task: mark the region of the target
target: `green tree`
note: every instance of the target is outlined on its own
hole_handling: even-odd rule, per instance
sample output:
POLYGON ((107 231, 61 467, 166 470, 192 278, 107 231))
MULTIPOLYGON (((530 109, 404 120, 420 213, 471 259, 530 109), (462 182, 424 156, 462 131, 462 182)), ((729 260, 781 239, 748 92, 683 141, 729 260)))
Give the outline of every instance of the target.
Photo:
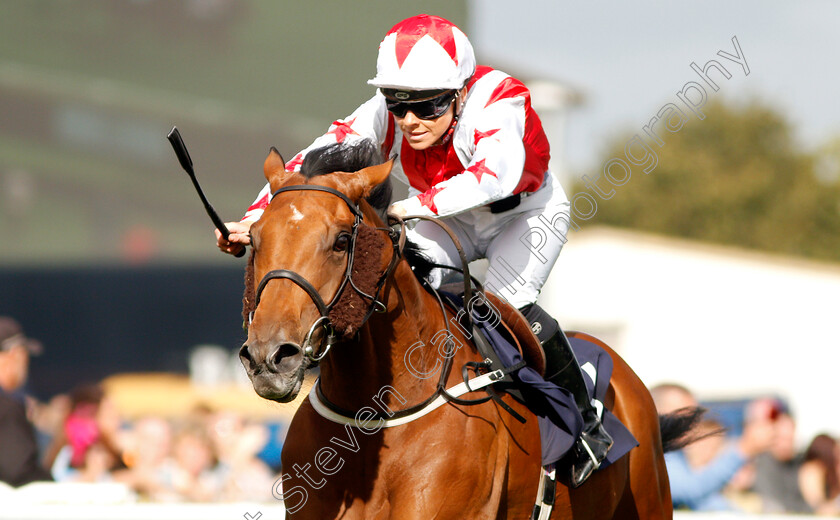
MULTIPOLYGON (((791 125, 774 109, 756 102, 743 106, 713 102, 704 107, 706 118, 702 120, 692 118, 677 132, 659 131, 663 146, 649 143, 659 163, 646 175, 640 166, 632 166, 632 179, 620 186, 609 186, 603 177, 598 183, 616 192, 609 200, 599 200, 596 215, 586 222, 577 221, 585 225, 602 224, 828 260, 840 261, 840 184, 837 180, 815 175, 819 157, 804 151, 796 144, 791 125)), ((625 145, 631 140, 630 136, 613 142, 603 163, 614 157, 625 159, 625 145)), ((587 189, 579 185, 572 193, 587 189)))

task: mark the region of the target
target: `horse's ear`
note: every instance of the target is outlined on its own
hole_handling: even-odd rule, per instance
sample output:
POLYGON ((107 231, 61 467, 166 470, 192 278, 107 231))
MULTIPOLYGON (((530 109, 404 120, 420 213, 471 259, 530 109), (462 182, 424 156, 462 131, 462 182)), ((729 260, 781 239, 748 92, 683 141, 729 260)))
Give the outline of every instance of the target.
POLYGON ((272 192, 277 190, 285 179, 289 176, 291 172, 287 172, 285 168, 285 162, 284 160, 276 148, 272 147, 264 163, 264 174, 271 187, 272 192))
POLYGON ((362 183, 362 196, 367 197, 372 189, 385 181, 388 177, 393 167, 395 160, 393 159, 378 165, 368 167, 361 170, 356 173, 356 178, 362 183))

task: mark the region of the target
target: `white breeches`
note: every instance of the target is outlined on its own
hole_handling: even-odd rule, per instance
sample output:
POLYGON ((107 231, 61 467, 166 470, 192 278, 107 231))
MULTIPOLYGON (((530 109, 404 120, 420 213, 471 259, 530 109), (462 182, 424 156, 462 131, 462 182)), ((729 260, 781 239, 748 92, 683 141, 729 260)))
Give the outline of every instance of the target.
MULTIPOLYGON (((443 219, 456 234, 469 261, 485 258, 490 261, 484 287, 518 308, 535 302, 565 242, 570 222, 570 203, 560 184, 548 173, 542 187, 522 199, 517 207, 501 213, 492 213, 487 205, 443 219)), ((408 238, 415 242, 434 263, 460 267, 461 263, 456 248, 446 233, 432 222, 420 221, 408 233, 408 238)), ((430 282, 437 288, 453 272, 436 268, 430 275, 430 282)))

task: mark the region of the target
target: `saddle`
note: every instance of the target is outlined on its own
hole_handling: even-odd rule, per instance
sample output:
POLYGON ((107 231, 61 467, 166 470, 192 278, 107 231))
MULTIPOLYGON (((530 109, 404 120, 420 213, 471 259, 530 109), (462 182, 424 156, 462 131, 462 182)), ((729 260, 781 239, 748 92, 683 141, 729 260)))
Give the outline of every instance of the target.
POLYGON ((511 343, 515 345, 526 362, 526 366, 535 370, 539 375, 544 376, 546 368, 546 358, 541 343, 532 330, 530 324, 520 311, 501 298, 489 292, 484 292, 485 297, 495 308, 499 313, 501 320, 500 325, 503 325, 510 337, 511 343))
MULTIPOLYGON (((569 392, 544 379, 546 360, 540 341, 531 329, 529 322, 520 311, 492 293, 483 292, 483 299, 499 319, 485 319, 481 326, 475 325, 472 331, 474 343, 483 357, 491 361, 491 369, 502 368, 508 373, 494 385, 485 388, 492 397, 495 386, 498 391, 506 393, 527 406, 537 417, 541 434, 543 466, 560 461, 575 441, 566 426, 571 419, 568 414, 579 414, 577 405, 569 392), (492 346, 488 338, 493 335, 497 335, 492 346), (522 360, 516 364, 517 352, 522 360), (502 350, 493 351, 496 345, 502 350)), ((573 351, 593 384, 589 389, 592 398, 604 404, 608 390, 613 367, 612 359, 597 340, 585 334, 575 333, 569 339, 573 351)), ((602 421, 615 442, 601 466, 605 467, 617 460, 639 443, 610 410, 604 407, 602 421)), ((457 286, 442 286, 440 292, 456 312, 463 307, 463 292, 450 291, 457 286)), ((524 421, 516 412, 494 398, 505 409, 519 420, 524 421)), ((488 312, 480 308, 474 320, 481 318, 488 312)))
MULTIPOLYGON (((546 368, 546 358, 540 341, 532 330, 530 324, 520 311, 502 298, 486 291, 482 293, 486 302, 492 307, 490 311, 498 320, 491 318, 486 321, 492 321, 494 330, 518 350, 522 356, 527 366, 535 370, 540 376, 544 376, 546 368)), ((441 293, 453 309, 463 308, 463 286, 459 282, 441 287, 441 293)), ((495 358, 495 353, 486 351, 481 340, 475 337, 480 352, 484 357, 495 358)), ((484 334, 478 326, 470 332, 478 337, 484 334)))

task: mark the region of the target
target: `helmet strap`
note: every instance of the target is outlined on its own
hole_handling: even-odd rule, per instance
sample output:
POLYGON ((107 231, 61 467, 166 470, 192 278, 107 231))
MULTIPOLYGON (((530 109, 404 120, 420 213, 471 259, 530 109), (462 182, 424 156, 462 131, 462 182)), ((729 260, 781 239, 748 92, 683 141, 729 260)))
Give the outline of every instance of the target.
POLYGON ((460 117, 462 106, 463 104, 460 100, 460 96, 461 88, 455 93, 455 101, 453 104, 453 116, 452 121, 448 129, 441 139, 441 144, 444 145, 448 144, 451 140, 460 117))

